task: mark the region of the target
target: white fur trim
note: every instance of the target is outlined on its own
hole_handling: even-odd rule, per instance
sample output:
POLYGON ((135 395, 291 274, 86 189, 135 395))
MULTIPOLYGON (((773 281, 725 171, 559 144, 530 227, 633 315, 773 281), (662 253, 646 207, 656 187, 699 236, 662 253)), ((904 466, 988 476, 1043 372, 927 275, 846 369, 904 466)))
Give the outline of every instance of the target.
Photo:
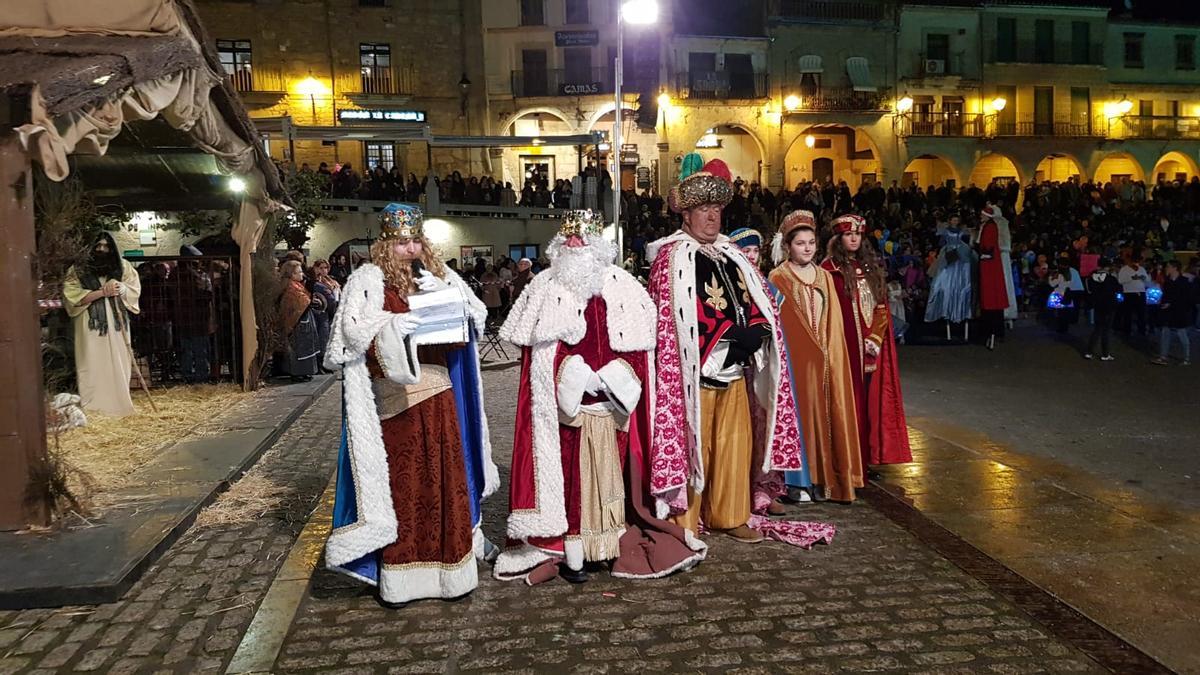
POLYGON ((375 341, 375 351, 377 360, 387 379, 400 385, 415 384, 421 379, 420 366, 417 355, 417 345, 407 338, 411 331, 411 323, 403 314, 393 316, 378 334, 375 341))
POLYGON ((369 374, 363 355, 344 366, 343 394, 346 412, 347 441, 349 445, 351 472, 356 490, 357 519, 354 523, 332 530, 326 545, 326 556, 329 566, 341 566, 393 543, 397 537, 397 523, 392 501, 386 453, 369 374))
POLYGON ((396 315, 383 309, 385 298, 382 269, 367 262, 351 275, 342 291, 339 307, 331 324, 331 334, 326 349, 325 366, 331 369, 339 368, 364 355, 379 332, 396 315))
MULTIPOLYGON (((586 335, 587 327, 584 311, 586 303, 556 279, 553 268, 535 277, 518 298, 500 331, 501 338, 522 347, 545 342, 564 342, 571 345, 577 344, 586 335)), ((605 269, 601 296, 606 303, 609 341, 613 350, 618 352, 649 351, 655 349, 655 307, 646 291, 634 277, 614 265, 605 269)))
POLYGON ((385 602, 400 603, 427 598, 439 598, 448 599, 462 596, 474 590, 478 584, 478 569, 473 554, 468 554, 462 561, 452 566, 435 563, 423 564, 417 563, 391 568, 384 566, 380 571, 380 581, 379 588, 380 596, 385 602))
POLYGON ((575 418, 580 412, 582 399, 586 393, 586 388, 594 372, 581 355, 572 355, 561 363, 556 377, 558 408, 567 418, 575 418))
MULTIPOLYGON (((691 439, 691 487, 696 494, 703 491, 706 480, 701 458, 700 420, 700 366, 697 334, 698 328, 695 283, 695 256, 699 254, 700 244, 687 233, 677 232, 646 246, 651 259, 667 244, 676 242, 670 262, 671 292, 680 356, 681 374, 684 386, 685 406, 691 439)), ((772 337, 759 354, 765 358, 757 358, 750 391, 759 401, 766 413, 767 428, 766 449, 772 445, 777 412, 776 395, 783 367, 780 347, 772 337)), ((778 318, 772 310, 760 272, 725 235, 719 235, 713 246, 735 263, 746 281, 752 301, 768 321, 773 337, 778 318)), ((770 470, 770 451, 764 453, 764 472, 770 470)))
POLYGON ((577 571, 582 570, 585 556, 582 540, 578 536, 564 539, 565 562, 570 569, 577 571))
POLYGON ((547 561, 562 559, 562 556, 523 542, 517 546, 507 548, 501 552, 493 570, 493 575, 496 579, 504 581, 519 579, 525 579, 532 570, 547 561))
POLYGON ((643 385, 642 381, 637 377, 629 363, 623 359, 618 358, 611 361, 596 371, 608 390, 607 394, 610 401, 617 406, 622 415, 627 417, 631 415, 636 408, 641 397, 643 385))
POLYGON ((564 485, 559 440, 559 421, 554 372, 554 364, 558 347, 557 341, 532 346, 529 372, 531 396, 533 474, 535 481, 535 504, 533 509, 510 512, 507 528, 509 538, 522 540, 532 537, 549 537, 561 535, 566 532, 567 526, 564 498, 564 485))

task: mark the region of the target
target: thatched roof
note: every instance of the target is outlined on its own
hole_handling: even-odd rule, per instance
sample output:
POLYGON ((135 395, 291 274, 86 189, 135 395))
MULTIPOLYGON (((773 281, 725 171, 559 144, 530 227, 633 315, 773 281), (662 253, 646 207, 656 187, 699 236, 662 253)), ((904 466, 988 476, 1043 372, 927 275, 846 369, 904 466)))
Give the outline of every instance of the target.
MULTIPOLYGON (((277 170, 259 142, 259 136, 242 103, 225 78, 216 53, 190 0, 172 0, 151 8, 157 23, 143 31, 83 27, 77 30, 48 20, 46 25, 0 26, 0 92, 28 91, 59 130, 73 118, 108 107, 108 112, 121 107, 111 105, 139 87, 149 87, 167 78, 192 71, 194 86, 180 95, 195 94, 190 104, 204 109, 210 124, 196 123, 186 131, 191 153, 218 155, 234 145, 254 154, 251 163, 263 171, 265 193, 276 201, 287 201, 277 170), (172 32, 160 33, 164 13, 174 13, 172 32)), ((185 167, 211 167, 213 163, 180 158, 182 148, 170 147, 158 163, 171 173, 173 163, 185 167)), ((138 139, 131 143, 122 137, 116 144, 155 156, 157 150, 138 139)), ((87 162, 92 171, 104 167, 107 158, 89 158, 87 162)), ((129 176, 131 188, 145 187, 134 172, 129 176)), ((100 153, 106 152, 109 139, 101 135, 100 153)), ((130 160, 114 158, 113 170, 130 160)), ((239 170, 249 168, 243 159, 239 170)), ((149 7, 157 0, 146 0, 149 7)))

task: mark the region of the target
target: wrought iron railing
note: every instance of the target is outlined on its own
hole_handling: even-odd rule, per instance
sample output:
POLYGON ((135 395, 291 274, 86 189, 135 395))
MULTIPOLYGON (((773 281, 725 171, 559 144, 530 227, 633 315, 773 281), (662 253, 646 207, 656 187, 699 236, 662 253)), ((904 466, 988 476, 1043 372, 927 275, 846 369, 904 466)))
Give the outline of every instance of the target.
POLYGON ((994 127, 991 135, 1000 136, 1033 137, 1104 137, 1105 127, 1087 118, 1079 118, 1071 120, 1055 119, 1040 119, 1031 114, 1024 114, 1012 117, 995 116, 994 127))
POLYGON ((887 3, 876 0, 778 0, 777 15, 781 18, 791 20, 809 20, 827 22, 850 21, 882 21, 887 15, 887 3))
MULTIPOLYGON (((851 88, 827 88, 823 87, 813 92, 796 94, 799 103, 793 107, 787 108, 788 112, 880 112, 890 110, 891 90, 883 89, 874 92, 864 91, 856 91, 851 88)), ((785 103, 789 97, 785 97, 785 103)))
POLYGON ((679 93, 680 98, 701 99, 753 99, 766 97, 768 92, 768 83, 767 74, 763 72, 727 71, 691 71, 678 73, 676 77, 676 89, 679 93))
POLYGON ((1200 117, 1154 116, 1125 115, 1107 121, 1109 138, 1118 139, 1133 139, 1137 138, 1154 139, 1200 139, 1200 117))
POLYGON ((984 136, 985 131, 985 115, 978 113, 922 112, 912 112, 899 116, 897 129, 900 136, 978 137, 984 136))
POLYGON ((241 67, 226 75, 234 89, 240 93, 269 92, 281 92, 286 91, 286 81, 281 70, 246 66, 241 67))

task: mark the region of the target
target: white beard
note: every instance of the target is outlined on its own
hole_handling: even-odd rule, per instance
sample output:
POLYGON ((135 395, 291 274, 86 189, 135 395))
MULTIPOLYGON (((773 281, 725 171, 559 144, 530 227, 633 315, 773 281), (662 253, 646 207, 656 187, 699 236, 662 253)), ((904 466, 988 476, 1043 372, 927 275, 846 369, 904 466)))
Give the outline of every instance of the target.
POLYGON ((547 247, 547 254, 552 264, 548 273, 579 298, 585 301, 600 294, 603 286, 604 272, 612 262, 615 251, 615 245, 601 236, 584 238, 586 245, 582 247, 572 248, 565 246, 565 238, 557 234, 547 247))

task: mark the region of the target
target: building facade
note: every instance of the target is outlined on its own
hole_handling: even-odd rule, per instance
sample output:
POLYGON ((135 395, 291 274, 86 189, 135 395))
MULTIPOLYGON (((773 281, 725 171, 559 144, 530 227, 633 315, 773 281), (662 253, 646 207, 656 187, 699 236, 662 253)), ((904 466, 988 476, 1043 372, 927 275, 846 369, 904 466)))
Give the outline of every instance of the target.
MULTIPOLYGON (((1200 72, 1196 55, 1200 26, 1111 10, 1109 0, 754 0, 709 4, 703 13, 689 0, 664 0, 654 26, 625 26, 622 187, 665 191, 675 180, 684 153, 723 157, 741 179, 778 188, 809 180, 966 185, 1000 179, 1027 182, 1038 179, 1155 180, 1195 177, 1200 153, 1200 72)), ((520 187, 529 179, 567 179, 594 165, 617 175, 609 144, 556 147, 545 145, 434 152, 404 135, 423 123, 436 135, 542 136, 613 131, 618 0, 450 0, 439 4, 410 0, 314 0, 241 2, 208 0, 199 5, 231 78, 267 130, 283 116, 304 133, 271 134, 271 154, 313 164, 319 161, 395 165, 402 170, 487 174, 520 187)))
POLYGON ((481 3, 473 0, 449 0, 433 3, 416 0, 199 0, 197 8, 228 74, 261 129, 268 133, 271 156, 312 165, 348 163, 357 169, 377 165, 423 176, 430 167, 438 173, 455 169, 482 171, 483 154, 439 148, 431 153, 425 143, 412 141, 426 127, 435 135, 480 135, 487 128, 480 22, 481 3))

